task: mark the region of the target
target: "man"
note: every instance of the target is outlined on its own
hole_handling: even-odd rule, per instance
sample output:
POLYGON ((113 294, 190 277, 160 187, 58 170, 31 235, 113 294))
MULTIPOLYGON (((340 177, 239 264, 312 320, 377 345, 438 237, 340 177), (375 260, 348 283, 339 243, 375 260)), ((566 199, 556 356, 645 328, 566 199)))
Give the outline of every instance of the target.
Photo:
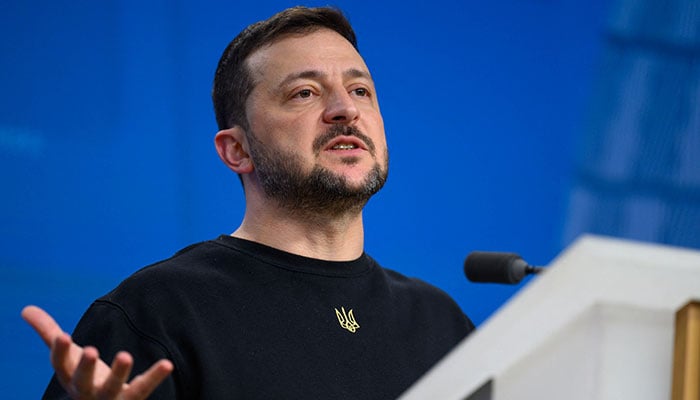
POLYGON ((169 259, 138 271, 107 295, 93 303, 79 323, 72 341, 44 311, 30 305, 22 313, 51 349, 51 359, 56 372, 45 397, 142 399, 148 396, 165 399, 276 398, 395 399, 474 328, 470 321, 445 293, 422 282, 383 268, 363 252, 362 210, 367 200, 383 186, 388 173, 388 155, 381 115, 371 74, 357 50, 354 32, 342 14, 334 9, 295 7, 248 27, 229 44, 218 65, 212 94, 219 127, 214 143, 223 162, 241 177, 247 205, 242 223, 232 234, 190 246, 169 259), (113 361, 110 367, 99 358, 113 361))

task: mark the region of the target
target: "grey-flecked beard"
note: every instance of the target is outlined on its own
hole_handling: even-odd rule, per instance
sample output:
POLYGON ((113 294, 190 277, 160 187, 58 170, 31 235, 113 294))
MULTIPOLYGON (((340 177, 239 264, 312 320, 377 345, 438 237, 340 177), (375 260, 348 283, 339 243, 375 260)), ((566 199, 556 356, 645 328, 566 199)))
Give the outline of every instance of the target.
MULTIPOLYGON (((309 173, 304 173, 300 156, 290 152, 272 151, 264 146, 253 134, 249 134, 250 150, 255 167, 255 172, 266 195, 290 213, 306 217, 335 217, 360 212, 370 198, 382 188, 388 176, 388 153, 384 153, 385 169, 377 161, 358 187, 351 187, 344 176, 338 175, 323 167, 317 165, 309 173)), ((334 128, 322 136, 323 140, 315 141, 326 143, 334 137, 342 134, 359 136, 366 143, 373 153, 374 146, 370 139, 352 128, 344 127, 334 128)), ((350 157, 344 161, 351 164, 358 161, 350 157)))

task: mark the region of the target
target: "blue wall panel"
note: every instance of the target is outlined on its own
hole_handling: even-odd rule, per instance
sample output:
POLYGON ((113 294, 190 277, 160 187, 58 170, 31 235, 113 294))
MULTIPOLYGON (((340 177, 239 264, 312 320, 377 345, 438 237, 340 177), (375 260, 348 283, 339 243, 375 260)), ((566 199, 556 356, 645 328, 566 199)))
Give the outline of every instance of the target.
MULTIPOLYGON (((0 339, 10 347, 0 362, 0 392, 8 398, 37 398, 50 374, 45 348, 18 316, 23 305, 33 303, 46 307, 70 331, 88 304, 137 268, 168 256, 188 244, 235 230, 243 213, 243 197, 237 177, 220 163, 212 145, 216 127, 209 95, 213 73, 223 48, 244 26, 296 3, 261 1, 245 5, 227 1, 87 2, 11 0, 0 5, 0 88, 0 184, 4 193, 0 198, 0 339)), ((605 1, 508 1, 492 2, 413 2, 339 1, 357 30, 360 46, 377 84, 391 152, 390 182, 366 207, 366 248, 381 264, 434 283, 449 292, 479 324, 521 287, 474 285, 462 278, 462 261, 468 252, 479 249, 516 251, 535 264, 546 264, 580 232, 589 231, 634 237, 610 224, 625 217, 614 211, 630 189, 611 184, 611 195, 601 196, 587 181, 607 185, 598 175, 600 165, 616 166, 626 149, 590 165, 587 154, 602 158, 601 142, 630 141, 617 135, 599 135, 597 127, 608 126, 667 86, 667 75, 656 57, 645 63, 616 51, 610 37, 626 6, 620 1, 611 10, 605 1), (649 64, 661 89, 640 84, 628 69, 649 64)), ((697 191, 675 190, 689 213, 642 199, 629 211, 690 231, 697 229, 687 216, 697 215, 697 191)), ((698 153, 690 150, 680 155, 670 151, 632 164, 638 173, 653 174, 682 157, 692 163, 698 153)), ((697 147, 699 135, 689 135, 683 145, 657 141, 653 120, 635 122, 647 126, 649 146, 697 147)), ((700 246, 671 228, 666 235, 669 242, 700 246)), ((697 63, 690 65, 673 63, 673 75, 697 72, 697 63)), ((684 179, 697 187, 698 173, 686 166, 684 179)), ((668 120, 694 109, 664 109, 668 120)), ((679 87, 676 93, 698 97, 689 87, 679 87)), ((635 235, 660 242, 657 236, 635 235)))

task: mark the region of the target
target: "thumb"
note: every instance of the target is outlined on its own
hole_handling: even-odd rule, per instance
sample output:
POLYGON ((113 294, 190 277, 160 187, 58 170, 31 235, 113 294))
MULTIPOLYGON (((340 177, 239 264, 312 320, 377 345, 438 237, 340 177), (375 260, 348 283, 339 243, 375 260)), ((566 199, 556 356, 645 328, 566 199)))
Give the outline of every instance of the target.
POLYGON ((37 332, 46 345, 50 348, 53 344, 55 338, 59 335, 63 333, 63 331, 53 318, 45 311, 37 306, 29 305, 24 308, 21 313, 22 318, 37 332))

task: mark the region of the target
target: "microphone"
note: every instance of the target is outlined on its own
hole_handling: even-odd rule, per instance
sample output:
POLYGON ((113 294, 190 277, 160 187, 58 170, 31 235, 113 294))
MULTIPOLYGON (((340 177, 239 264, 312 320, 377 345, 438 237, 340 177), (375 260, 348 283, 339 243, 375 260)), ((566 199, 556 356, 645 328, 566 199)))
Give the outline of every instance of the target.
POLYGON ((522 259, 518 254, 513 253, 476 251, 469 254, 465 260, 464 265, 464 272, 467 278, 472 282, 491 283, 516 284, 520 282, 526 274, 536 274, 542 271, 542 268, 531 266, 522 259))

